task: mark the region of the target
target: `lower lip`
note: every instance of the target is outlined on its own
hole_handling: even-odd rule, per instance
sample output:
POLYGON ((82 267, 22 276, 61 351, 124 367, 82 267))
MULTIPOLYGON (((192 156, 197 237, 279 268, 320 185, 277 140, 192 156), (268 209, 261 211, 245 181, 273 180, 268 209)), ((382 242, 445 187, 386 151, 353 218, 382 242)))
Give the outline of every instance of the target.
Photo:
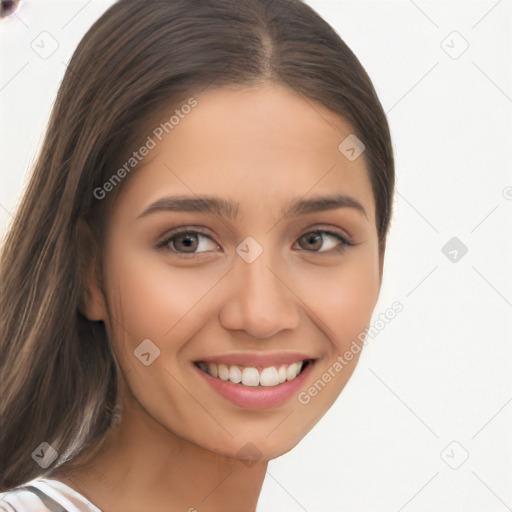
POLYGON ((211 387, 221 395, 237 405, 243 407, 257 409, 263 409, 277 406, 283 403, 298 392, 311 372, 316 361, 311 361, 307 366, 295 379, 276 386, 267 387, 259 386, 250 387, 213 377, 194 365, 197 370, 211 387))

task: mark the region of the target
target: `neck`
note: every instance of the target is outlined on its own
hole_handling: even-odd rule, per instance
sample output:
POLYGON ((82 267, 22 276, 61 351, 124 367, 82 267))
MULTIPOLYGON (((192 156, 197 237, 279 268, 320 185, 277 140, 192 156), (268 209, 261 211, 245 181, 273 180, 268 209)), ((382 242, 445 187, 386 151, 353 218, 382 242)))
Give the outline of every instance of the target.
POLYGON ((265 476, 268 461, 242 461, 212 452, 177 436, 158 423, 140 406, 129 400, 124 407, 121 423, 110 430, 99 450, 83 464, 77 459, 76 464, 59 468, 49 476, 65 483, 85 497, 104 512, 136 512, 143 510, 170 512, 177 511, 200 512, 254 512, 265 476))

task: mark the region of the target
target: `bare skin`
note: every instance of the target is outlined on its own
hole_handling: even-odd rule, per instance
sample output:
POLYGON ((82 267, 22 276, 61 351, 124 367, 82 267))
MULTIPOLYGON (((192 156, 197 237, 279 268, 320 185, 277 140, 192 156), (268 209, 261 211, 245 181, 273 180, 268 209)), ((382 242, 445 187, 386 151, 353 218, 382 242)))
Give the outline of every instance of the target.
POLYGON ((104 320, 119 368, 123 402, 122 419, 87 466, 72 472, 64 469, 51 475, 72 486, 105 512, 165 511, 254 512, 269 461, 291 450, 331 407, 355 369, 360 354, 355 355, 308 404, 301 403, 295 395, 276 407, 253 409, 234 404, 209 386, 193 363, 212 355, 299 352, 317 359, 301 391, 309 389, 335 363, 370 322, 380 289, 384 254, 379 254, 374 199, 363 156, 350 162, 337 147, 353 131, 348 123, 322 106, 280 86, 265 84, 252 88, 224 88, 207 91, 197 97, 198 105, 160 142, 126 184, 108 221, 107 244, 104 251, 106 290, 101 290, 91 270, 84 313, 91 320, 104 320), (153 202, 168 195, 214 195, 240 204, 237 218, 220 217, 211 213, 160 210, 139 216, 153 202), (365 211, 351 206, 285 217, 288 201, 338 194, 351 196, 365 211), (183 235, 159 250, 154 246, 178 227, 204 229, 188 253, 181 243, 183 235), (253 237, 264 250, 252 263, 245 262, 235 250, 247 236, 253 237), (146 367, 133 352, 147 338, 160 349, 160 355, 146 367), (332 230, 354 244, 346 245, 325 232, 316 243, 303 235, 319 230, 332 230), (254 460, 247 462, 239 451, 249 446, 254 460))

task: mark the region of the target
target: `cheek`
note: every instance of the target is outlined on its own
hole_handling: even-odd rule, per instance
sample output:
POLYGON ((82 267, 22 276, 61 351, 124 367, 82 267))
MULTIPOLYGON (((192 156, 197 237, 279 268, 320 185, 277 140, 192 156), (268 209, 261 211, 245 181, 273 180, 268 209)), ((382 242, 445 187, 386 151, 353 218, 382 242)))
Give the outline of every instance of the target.
POLYGON ((315 277, 316 286, 311 288, 308 295, 310 304, 316 318, 316 323, 320 326, 329 340, 324 358, 318 369, 318 377, 309 387, 302 389, 298 396, 299 403, 305 405, 304 412, 312 413, 318 418, 330 408, 349 380, 356 367, 362 351, 362 343, 359 337, 367 328, 377 301, 380 287, 379 260, 372 251, 362 252, 347 259, 335 270, 331 268, 320 276, 315 277))
POLYGON ((368 326, 377 301, 380 287, 380 281, 378 260, 373 252, 365 253, 361 252, 342 263, 337 269, 331 268, 322 273, 315 281, 316 285, 308 289, 307 295, 312 308, 325 330, 325 334, 330 338, 338 353, 343 353, 357 336, 368 326))
POLYGON ((161 257, 156 258, 133 251, 127 252, 121 256, 114 256, 115 266, 114 272, 115 276, 117 293, 121 300, 117 308, 117 318, 122 318, 122 323, 133 338, 141 340, 147 338, 158 340, 164 340, 172 330, 177 331, 188 321, 189 315, 194 316, 193 310, 201 300, 215 284, 215 280, 212 275, 196 273, 193 277, 190 270, 185 268, 173 267, 165 264, 161 257))

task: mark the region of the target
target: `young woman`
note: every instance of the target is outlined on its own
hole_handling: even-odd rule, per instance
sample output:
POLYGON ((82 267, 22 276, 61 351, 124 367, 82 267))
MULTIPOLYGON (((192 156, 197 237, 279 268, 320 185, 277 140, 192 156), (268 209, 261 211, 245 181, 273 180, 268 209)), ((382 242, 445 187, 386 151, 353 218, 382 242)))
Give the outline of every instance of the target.
POLYGON ((41 153, 1 254, 0 445, 0 510, 93 512, 255 511, 268 461, 290 451, 331 407, 354 371, 380 288, 394 186, 394 167, 388 122, 369 78, 354 54, 323 19, 300 0, 200 0, 148 1, 118 0, 89 30, 73 55, 59 91, 41 153))

